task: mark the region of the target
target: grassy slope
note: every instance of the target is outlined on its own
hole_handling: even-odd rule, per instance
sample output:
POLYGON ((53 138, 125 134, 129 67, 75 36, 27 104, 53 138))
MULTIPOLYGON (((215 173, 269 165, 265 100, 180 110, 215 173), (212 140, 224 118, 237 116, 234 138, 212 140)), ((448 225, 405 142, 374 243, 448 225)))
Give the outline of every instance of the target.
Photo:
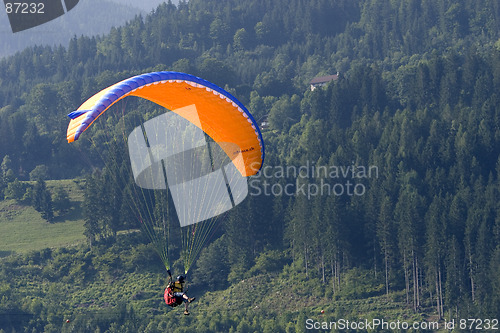
MULTIPOLYGON (((59 304, 60 327, 70 330, 72 324, 84 321, 103 320, 108 317, 113 318, 113 313, 118 310, 120 303, 134 308, 141 324, 150 320, 158 323, 167 322, 171 332, 184 331, 185 326, 191 328, 210 324, 215 327, 230 318, 235 329, 239 321, 257 315, 260 321, 279 321, 282 326, 305 327, 305 319, 310 318, 316 321, 329 322, 344 319, 351 321, 360 321, 376 319, 391 321, 421 322, 427 320, 436 320, 431 317, 433 308, 422 308, 422 313, 416 314, 405 304, 403 292, 393 292, 388 296, 380 294, 358 299, 350 299, 343 297, 341 292, 335 297, 325 295, 325 288, 330 287, 321 285, 318 278, 306 279, 294 276, 292 268, 285 269, 285 273, 262 274, 237 282, 226 289, 206 292, 199 290, 188 290, 189 296, 197 296, 197 301, 190 306, 192 315, 188 317, 183 316, 183 306, 171 310, 163 302, 163 289, 165 285, 165 276, 155 268, 143 268, 134 272, 124 273, 113 272, 111 280, 108 274, 100 271, 84 284, 63 279, 56 282, 49 282, 35 274, 33 284, 27 285, 19 284, 16 291, 25 300, 39 298, 41 302, 59 304), (65 319, 70 319, 70 324, 65 324, 65 319)), ((35 266, 26 266, 23 270, 33 269, 35 266)), ((211 328, 210 332, 218 331, 211 328)))
POLYGON ((433 308, 422 308, 422 313, 416 314, 405 304, 403 292, 393 292, 389 296, 379 295, 357 299, 350 299, 320 295, 322 288, 318 279, 303 280, 297 282, 295 278, 282 273, 257 275, 234 284, 224 290, 204 292, 189 291, 190 296, 197 296, 197 301, 190 306, 192 315, 188 319, 182 315, 183 307, 170 310, 163 302, 163 280, 159 274, 143 272, 134 272, 118 278, 111 285, 96 281, 85 288, 71 292, 73 301, 70 307, 81 307, 80 314, 104 316, 113 309, 118 302, 125 302, 137 310, 138 314, 146 312, 157 316, 157 321, 167 320, 173 333, 186 326, 192 327, 204 323, 208 317, 214 326, 222 318, 246 318, 257 314, 261 320, 279 321, 285 326, 305 327, 305 319, 310 318, 316 321, 332 322, 341 319, 352 321, 370 321, 375 318, 389 322, 404 321, 410 323, 437 320, 432 317, 433 308))
MULTIPOLYGON (((182 315, 183 306, 171 310, 163 303, 162 294, 164 286, 164 279, 162 274, 144 271, 118 275, 112 282, 97 278, 84 285, 65 282, 48 282, 35 276, 34 284, 17 284, 16 292, 24 299, 24 303, 33 302, 59 304, 57 326, 71 332, 71 327, 77 322, 103 320, 108 317, 114 322, 118 316, 112 314, 119 309, 118 304, 125 304, 128 308, 133 307, 141 325, 150 320, 158 323, 168 321, 169 332, 177 332, 188 326, 192 328, 202 323, 216 327, 229 318, 233 321, 233 327, 238 326, 238 321, 257 315, 261 321, 278 321, 283 326, 305 327, 305 319, 310 318, 316 321, 327 322, 343 319, 362 321, 375 318, 390 321, 403 320, 409 322, 426 320, 432 309, 425 309, 423 314, 414 314, 404 303, 402 293, 393 293, 388 297, 381 295, 351 300, 312 295, 309 289, 300 291, 290 288, 296 281, 284 277, 280 274, 271 275, 263 274, 236 283, 227 289, 202 293, 191 291, 190 294, 197 297, 197 301, 190 305, 192 316, 186 317, 182 315), (70 324, 65 323, 66 318, 70 320, 70 324), (319 312, 325 310, 324 315, 319 312)), ((310 284, 319 284, 317 280, 310 280, 310 284)), ((219 332, 211 328, 209 332, 219 332)))
MULTIPOLYGON (((270 320, 276 318, 292 325, 304 326, 300 318, 310 318, 320 321, 332 321, 340 319, 377 319, 415 321, 432 320, 433 308, 424 308, 422 314, 416 314, 405 305, 403 293, 392 293, 388 298, 373 281, 367 282, 359 272, 353 272, 346 279, 346 283, 351 285, 348 293, 340 291, 334 298, 328 290, 332 286, 320 284, 318 278, 308 279, 289 268, 280 273, 257 275, 234 284, 225 290, 204 292, 193 290, 198 300, 192 306, 193 317, 183 318, 181 309, 169 310, 163 303, 162 296, 165 278, 155 270, 144 269, 131 273, 115 275, 111 284, 108 278, 96 277, 84 284, 66 283, 66 281, 50 282, 43 279, 32 285, 19 288, 18 292, 31 300, 37 296, 50 299, 51 290, 57 290, 56 295, 67 295, 64 302, 70 315, 87 314, 91 317, 96 313, 104 315, 113 309, 115 305, 124 302, 138 310, 157 315, 182 326, 190 322, 202 320, 203 317, 240 315, 244 317, 246 313, 257 313, 270 320), (358 294, 352 294, 351 290, 363 290, 358 294)), ((82 184, 74 180, 47 181, 49 189, 62 186, 68 193, 72 204, 71 212, 62 217, 56 217, 54 223, 48 223, 31 207, 17 205, 14 200, 0 201, 0 256, 14 252, 25 253, 34 250, 63 247, 84 242, 83 227, 80 204, 83 199, 82 184)))
POLYGON ((83 220, 81 214, 80 204, 83 199, 82 187, 79 182, 71 180, 61 180, 57 181, 47 181, 48 188, 62 187, 67 191, 73 206, 66 216, 56 216, 53 223, 49 223, 43 219, 40 215, 33 207, 19 205, 13 200, 0 201, 0 256, 12 253, 25 253, 34 250, 40 250, 44 248, 52 248, 70 245, 84 241, 83 230, 83 220))
POLYGON ((341 319, 360 321, 378 319, 388 321, 405 321, 409 323, 436 320, 433 316, 434 311, 432 307, 423 308, 421 313, 414 313, 410 307, 405 304, 404 292, 393 292, 388 296, 381 294, 351 299, 342 296, 342 291, 335 297, 325 295, 324 290, 330 286, 321 284, 317 278, 299 280, 287 274, 280 273, 274 275, 264 274, 243 280, 223 291, 207 292, 193 308, 193 311, 210 313, 215 309, 225 309, 229 312, 245 312, 250 311, 263 314, 263 317, 272 318, 288 317, 290 322, 297 323, 299 327, 305 327, 305 322, 301 322, 301 319, 310 318, 316 321, 332 322, 341 319))

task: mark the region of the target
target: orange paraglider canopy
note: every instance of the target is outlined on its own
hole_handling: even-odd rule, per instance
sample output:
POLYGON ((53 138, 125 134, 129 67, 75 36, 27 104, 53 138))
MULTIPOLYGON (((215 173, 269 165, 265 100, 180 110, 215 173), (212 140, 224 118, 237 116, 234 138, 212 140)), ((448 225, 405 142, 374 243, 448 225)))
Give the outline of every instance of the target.
POLYGON ((262 166, 265 154, 265 149, 261 133, 255 120, 245 107, 233 96, 221 88, 207 81, 195 76, 183 73, 173 72, 155 72, 135 76, 117 83, 99 92, 87 100, 75 111, 68 115, 71 119, 67 132, 67 142, 73 142, 102 114, 117 101, 128 96, 137 96, 151 101, 175 112, 201 129, 216 142, 220 144, 230 158, 240 156, 232 161, 243 176, 250 176, 256 174, 262 166), (240 148, 236 152, 231 148, 223 148, 236 146, 240 148), (234 145, 223 145, 228 142, 234 145))

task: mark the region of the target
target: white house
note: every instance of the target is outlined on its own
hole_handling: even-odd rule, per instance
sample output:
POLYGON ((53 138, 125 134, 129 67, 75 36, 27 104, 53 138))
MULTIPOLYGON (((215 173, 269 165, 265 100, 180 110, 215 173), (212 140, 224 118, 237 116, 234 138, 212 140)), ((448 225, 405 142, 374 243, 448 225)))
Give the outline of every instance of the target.
POLYGON ((314 91, 317 87, 321 87, 324 86, 329 83, 329 82, 338 80, 340 74, 337 71, 337 74, 333 75, 324 76, 313 78, 310 82, 310 87, 311 91, 314 91))

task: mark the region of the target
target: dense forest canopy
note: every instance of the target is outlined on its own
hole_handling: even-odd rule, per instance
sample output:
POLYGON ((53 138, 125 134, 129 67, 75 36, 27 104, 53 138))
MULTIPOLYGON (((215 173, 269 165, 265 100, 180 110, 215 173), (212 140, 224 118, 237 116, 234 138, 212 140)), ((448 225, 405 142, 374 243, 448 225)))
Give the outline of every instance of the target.
MULTIPOLYGON (((42 167, 49 179, 85 178, 97 193, 120 193, 106 177, 106 171, 91 174, 103 149, 81 141, 70 147, 66 141, 67 115, 97 91, 130 76, 148 71, 171 70, 195 74, 223 87, 240 99, 257 120, 267 116, 269 127, 264 132, 267 172, 249 180, 251 196, 231 213, 220 232, 199 259, 194 281, 219 289, 256 274, 277 271, 291 263, 298 273, 327 285, 329 298, 343 291, 345 277, 354 269, 369 271, 379 285, 378 294, 403 291, 406 304, 416 312, 427 306, 440 318, 496 317, 500 311, 500 93, 500 2, 493 0, 438 0, 434 1, 346 0, 247 0, 219 1, 195 0, 163 3, 149 15, 137 18, 101 37, 74 37, 67 47, 34 46, 0 61, 0 129, 1 195, 7 199, 26 195, 14 182, 35 178, 42 167), (311 92, 308 83, 313 77, 340 72, 339 79, 311 92)), ((134 226, 125 210, 98 208, 102 200, 86 200, 88 239, 112 239, 117 231, 134 226)), ((155 113, 155 107, 133 100, 126 108, 132 113, 155 113)), ((102 135, 98 128, 88 135, 102 135)), ((274 330, 284 332, 286 323, 274 330)))

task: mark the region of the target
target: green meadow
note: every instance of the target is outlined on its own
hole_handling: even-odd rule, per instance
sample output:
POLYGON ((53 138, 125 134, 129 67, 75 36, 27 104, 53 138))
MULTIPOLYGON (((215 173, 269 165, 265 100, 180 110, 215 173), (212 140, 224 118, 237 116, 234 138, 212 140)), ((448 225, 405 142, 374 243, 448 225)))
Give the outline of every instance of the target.
POLYGON ((58 187, 63 187, 68 194, 71 201, 71 207, 69 211, 61 217, 56 214, 54 221, 50 223, 43 219, 40 214, 33 207, 19 204, 14 200, 8 200, 0 201, 0 257, 14 253, 25 253, 30 251, 39 250, 46 248, 55 248, 63 246, 69 246, 85 242, 83 222, 80 205, 83 198, 82 186, 80 182, 76 180, 59 180, 57 181, 47 181, 47 186, 51 191, 58 187))

